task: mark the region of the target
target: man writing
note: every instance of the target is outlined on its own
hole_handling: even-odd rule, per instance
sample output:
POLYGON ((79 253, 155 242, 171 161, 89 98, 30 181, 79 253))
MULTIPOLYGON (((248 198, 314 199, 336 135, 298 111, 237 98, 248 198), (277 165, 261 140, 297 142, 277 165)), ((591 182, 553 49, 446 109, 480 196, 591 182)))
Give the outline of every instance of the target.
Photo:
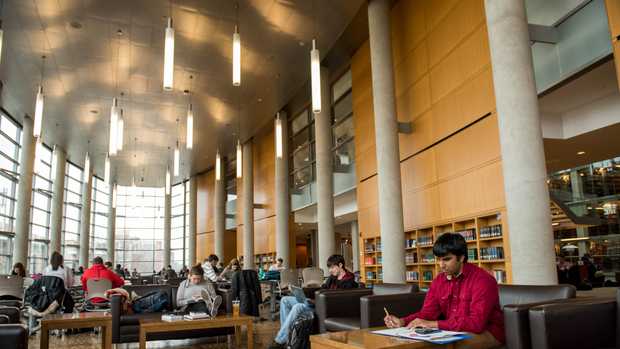
POLYGON ((499 292, 496 280, 486 271, 474 265, 467 263, 467 243, 460 234, 446 233, 438 238, 433 247, 433 253, 439 260, 441 272, 433 281, 427 294, 421 311, 402 318, 391 315, 384 317, 385 324, 390 328, 403 327, 413 328, 418 327, 455 331, 471 332, 472 338, 463 344, 477 348, 493 348, 500 347, 505 341, 503 314, 499 304, 499 292))

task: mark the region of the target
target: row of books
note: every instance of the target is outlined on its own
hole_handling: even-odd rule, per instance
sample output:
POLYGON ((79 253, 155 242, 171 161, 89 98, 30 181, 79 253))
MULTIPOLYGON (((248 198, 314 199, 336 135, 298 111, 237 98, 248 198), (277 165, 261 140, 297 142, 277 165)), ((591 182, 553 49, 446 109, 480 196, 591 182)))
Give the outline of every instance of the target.
POLYGON ((475 228, 470 228, 472 229, 468 229, 455 232, 460 235, 463 236, 466 241, 472 241, 476 240, 476 233, 475 228))
POLYGON ((421 262, 424 263, 434 263, 435 261, 435 257, 433 253, 431 252, 430 252, 421 257, 421 262))
POLYGON ((419 238, 418 236, 418 241, 417 243, 421 246, 425 246, 432 245, 433 243, 433 237, 431 236, 420 236, 419 238))
POLYGON ((483 260, 491 260, 502 259, 504 258, 504 254, 503 247, 499 246, 495 246, 497 247, 489 247, 481 248, 480 251, 480 259, 483 260))
POLYGON ((379 242, 375 242, 377 243, 367 243, 365 246, 365 252, 380 252, 381 250, 381 243, 379 242))
POLYGON ((366 279, 378 280, 382 280, 382 272, 368 271, 366 273, 366 279))
POLYGON ((409 252, 405 254, 405 262, 406 264, 410 264, 417 263, 417 253, 415 252, 409 252))
POLYGON ((471 248, 467 250, 468 254, 467 259, 468 257, 468 261, 474 261, 478 259, 478 253, 477 249, 473 248, 471 248))
POLYGON ((431 271, 424 271, 422 275, 424 281, 432 281, 433 279, 433 272, 431 271))
POLYGON ((498 225, 493 225, 480 228, 480 238, 484 238, 501 237, 502 235, 502 228, 501 224, 496 224, 498 225))
POLYGON ((405 247, 408 248, 412 248, 416 247, 416 239, 407 239, 405 242, 405 247))
POLYGON ((407 271, 406 274, 406 280, 409 281, 418 281, 419 279, 419 273, 416 271, 407 271))
POLYGON ((493 275, 496 280, 497 280, 498 284, 502 284, 506 283, 506 271, 501 269, 490 270, 491 275, 493 275))

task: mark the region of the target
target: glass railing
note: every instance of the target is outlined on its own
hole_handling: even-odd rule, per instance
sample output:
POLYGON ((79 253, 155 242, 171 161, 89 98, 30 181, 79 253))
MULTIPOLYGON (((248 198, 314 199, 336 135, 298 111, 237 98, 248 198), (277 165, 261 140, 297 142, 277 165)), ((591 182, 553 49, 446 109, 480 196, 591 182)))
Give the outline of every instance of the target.
POLYGON ((226 208, 225 210, 226 214, 225 225, 225 229, 229 230, 232 229, 236 229, 237 225, 236 218, 236 211, 237 213, 236 207, 237 201, 238 200, 234 199, 232 200, 228 200, 226 203, 226 208))

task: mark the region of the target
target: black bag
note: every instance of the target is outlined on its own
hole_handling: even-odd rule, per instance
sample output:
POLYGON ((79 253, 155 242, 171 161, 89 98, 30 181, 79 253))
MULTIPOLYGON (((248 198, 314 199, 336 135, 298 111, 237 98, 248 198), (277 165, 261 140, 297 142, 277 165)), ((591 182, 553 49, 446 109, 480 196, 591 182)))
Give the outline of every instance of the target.
POLYGON ((135 313, 148 313, 161 312, 169 307, 169 299, 168 294, 164 291, 152 291, 141 297, 133 301, 132 308, 135 313))
POLYGON ((52 276, 43 276, 42 278, 37 280, 30 286, 28 288, 25 293, 25 301, 34 309, 40 312, 46 311, 50 304, 56 301, 61 305, 63 305, 63 301, 66 293, 64 285, 64 281, 60 278, 52 276))
POLYGON ((314 318, 313 313, 309 315, 303 315, 297 318, 293 323, 292 327, 287 344, 287 349, 310 349, 310 343, 309 336, 311 335, 313 324, 314 318))

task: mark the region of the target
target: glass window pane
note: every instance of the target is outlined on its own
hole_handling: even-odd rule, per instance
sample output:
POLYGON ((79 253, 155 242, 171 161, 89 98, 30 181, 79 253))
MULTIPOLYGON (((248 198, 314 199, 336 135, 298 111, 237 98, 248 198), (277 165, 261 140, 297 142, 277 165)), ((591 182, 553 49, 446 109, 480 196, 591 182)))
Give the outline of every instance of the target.
POLYGON ((334 106, 334 122, 337 122, 343 119, 348 116, 352 113, 352 95, 353 94, 349 93, 335 105, 334 106))
POLYGON ((333 132, 333 146, 337 146, 352 138, 354 135, 353 122, 353 118, 349 117, 344 121, 334 127, 333 132))
POLYGON ((295 170, 306 166, 310 164, 313 160, 312 148, 309 145, 302 148, 298 151, 293 154, 293 170, 295 170))
POLYGON ((352 81, 351 72, 349 69, 343 76, 339 78, 337 82, 332 86, 332 96, 333 102, 337 100, 345 93, 350 90, 352 86, 352 81))

